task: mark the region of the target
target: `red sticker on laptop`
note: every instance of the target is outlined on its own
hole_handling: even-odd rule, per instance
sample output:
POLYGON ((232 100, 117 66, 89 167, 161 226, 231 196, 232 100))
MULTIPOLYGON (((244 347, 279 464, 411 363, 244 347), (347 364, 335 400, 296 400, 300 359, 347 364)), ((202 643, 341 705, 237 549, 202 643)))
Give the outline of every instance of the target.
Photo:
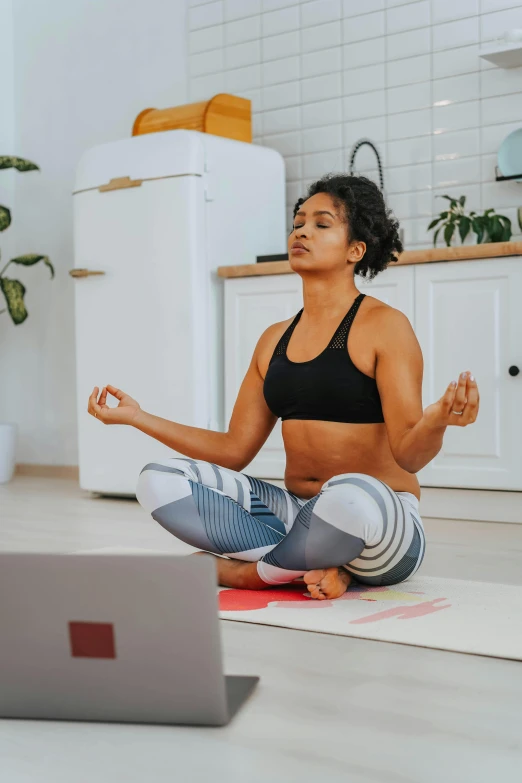
POLYGON ((72 657, 76 657, 106 659, 116 659, 115 645, 114 628, 112 623, 84 622, 77 621, 71 621, 69 624, 69 634, 72 657))

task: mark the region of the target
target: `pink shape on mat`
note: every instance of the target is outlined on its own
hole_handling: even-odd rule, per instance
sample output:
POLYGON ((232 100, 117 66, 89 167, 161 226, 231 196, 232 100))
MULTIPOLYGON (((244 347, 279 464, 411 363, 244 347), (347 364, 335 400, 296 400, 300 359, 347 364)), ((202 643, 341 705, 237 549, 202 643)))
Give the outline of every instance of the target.
POLYGON ((361 624, 375 622, 385 619, 396 617, 403 620, 416 618, 431 614, 444 609, 451 608, 451 604, 447 604, 443 606, 434 606, 438 602, 448 600, 445 598, 439 598, 417 604, 405 606, 401 606, 378 612, 365 617, 350 621, 350 624, 361 624))

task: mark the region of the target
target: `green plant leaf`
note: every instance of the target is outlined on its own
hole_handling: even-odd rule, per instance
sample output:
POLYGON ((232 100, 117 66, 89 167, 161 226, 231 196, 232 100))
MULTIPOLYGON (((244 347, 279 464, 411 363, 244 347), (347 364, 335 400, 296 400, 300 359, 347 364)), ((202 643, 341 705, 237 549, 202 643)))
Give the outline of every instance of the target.
POLYGON ((43 255, 35 254, 26 254, 26 255, 18 257, 11 259, 10 263, 20 264, 26 266, 32 266, 41 261, 43 261, 45 265, 49 267, 51 272, 51 278, 54 278, 55 274, 54 269, 48 257, 43 255))
POLYGON ((512 235, 512 227, 511 220, 507 216, 499 215, 499 219, 503 226, 503 232, 502 236, 501 241, 509 241, 512 235))
POLYGON ((494 208, 490 208, 486 210, 485 209, 484 216, 488 216, 495 211, 494 208))
POLYGON ((448 223, 445 227, 444 234, 444 238, 448 247, 450 246, 452 237, 455 229, 455 222, 448 222, 448 223))
POLYGON ((451 197, 447 195, 437 195, 437 197, 443 198, 449 200, 449 201, 453 201, 454 199, 451 197))
POLYGON ((477 234, 477 244, 481 244, 484 234, 484 218, 478 215, 472 218, 472 226, 473 232, 477 234))
POLYGON ((11 215, 10 210, 6 207, 0 205, 0 232, 7 229, 11 223, 11 215))
POLYGON ((498 215, 492 215, 489 233, 490 233, 490 237, 493 242, 497 242, 501 241, 504 233, 504 227, 500 220, 498 215))
POLYGON ((464 243, 465 239, 470 231, 471 225, 471 219, 466 216, 462 216, 459 221, 459 232, 462 243, 464 243))
POLYGON ((459 198, 459 202, 462 207, 464 207, 466 199, 466 197, 467 196, 463 195, 459 198))
POLYGON ((491 241, 491 234, 493 230, 492 223, 492 218, 485 213, 482 217, 482 223, 484 230, 484 237, 483 241, 486 242, 491 241))
POLYGON ((439 221, 440 221, 445 218, 443 218, 442 213, 440 216, 432 221, 427 228, 428 231, 435 227, 439 221))
POLYGON ((435 230, 433 244, 435 248, 436 246, 437 238, 439 233, 443 227, 444 226, 439 226, 439 227, 436 231, 435 230))
POLYGON ((15 325, 18 325, 24 322, 28 316, 28 314, 23 300, 26 290, 22 283, 18 280, 14 280, 4 277, 0 277, 0 287, 6 299, 8 310, 15 325))
POLYGON ((14 168, 20 172, 30 171, 35 170, 39 170, 39 167, 34 163, 30 161, 14 156, 0 156, 0 169, 14 168))

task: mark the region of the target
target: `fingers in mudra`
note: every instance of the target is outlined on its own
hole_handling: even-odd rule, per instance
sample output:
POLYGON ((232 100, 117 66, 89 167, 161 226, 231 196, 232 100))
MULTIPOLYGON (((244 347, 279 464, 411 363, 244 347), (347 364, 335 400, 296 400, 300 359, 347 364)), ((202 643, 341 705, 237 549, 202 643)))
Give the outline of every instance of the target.
POLYGON ((462 427, 474 422, 477 418, 479 405, 479 396, 477 383, 473 375, 469 372, 465 371, 459 377, 458 383, 454 381, 449 386, 445 396, 445 401, 449 420, 449 424, 462 427))
POLYGON ((89 398, 88 412, 104 424, 131 424, 140 410, 140 406, 137 401, 121 390, 111 385, 106 385, 99 394, 99 388, 95 386, 89 398), (107 395, 117 398, 118 404, 116 407, 112 407, 107 404, 107 395))
POLYGON ((95 417, 103 421, 103 412, 109 409, 106 402, 107 396, 107 389, 105 386, 100 393, 99 387, 94 387, 94 388, 89 398, 88 412, 95 417))

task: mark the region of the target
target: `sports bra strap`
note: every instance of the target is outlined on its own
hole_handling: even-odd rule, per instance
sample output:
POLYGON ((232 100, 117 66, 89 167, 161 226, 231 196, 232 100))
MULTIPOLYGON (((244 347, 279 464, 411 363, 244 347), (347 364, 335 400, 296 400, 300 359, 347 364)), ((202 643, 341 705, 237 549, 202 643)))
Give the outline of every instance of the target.
POLYGON ((360 293, 354 301, 350 309, 336 331, 326 349, 339 349, 346 350, 349 331, 362 301, 366 295, 361 293, 360 293))
POLYGON ((292 334, 303 312, 304 308, 302 308, 296 315, 291 323, 280 339, 277 345, 272 358, 276 356, 283 355, 286 353, 286 350, 292 334))
MULTIPOLYGON (((344 318, 327 346, 325 350, 332 349, 346 349, 349 330, 365 294, 360 293, 354 301, 350 309, 344 318)), ((270 362, 277 356, 286 354, 287 347, 293 332, 302 315, 304 308, 302 308, 296 315, 291 323, 280 339, 275 349, 270 362)))

